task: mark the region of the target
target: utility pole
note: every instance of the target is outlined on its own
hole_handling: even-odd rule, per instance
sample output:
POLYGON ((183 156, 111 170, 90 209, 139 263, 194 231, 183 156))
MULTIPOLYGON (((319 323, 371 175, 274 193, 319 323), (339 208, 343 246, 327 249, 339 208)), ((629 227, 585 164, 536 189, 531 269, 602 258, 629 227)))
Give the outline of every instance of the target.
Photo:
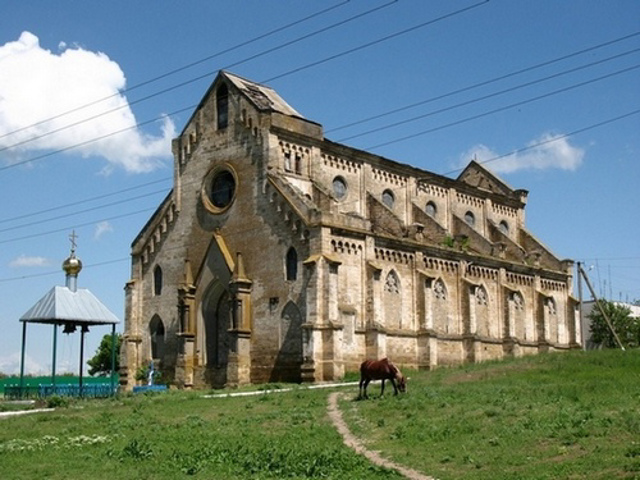
MULTIPOLYGON (((578 262, 578 266, 579 274, 581 274, 585 281, 594 299, 595 303, 599 309, 605 320, 615 339, 621 350, 625 351, 625 349, 613 327, 613 326, 608 316, 604 310, 589 280, 589 279, 580 262, 578 262)), ((580 295, 581 297, 581 287, 579 282, 579 287, 580 295)))

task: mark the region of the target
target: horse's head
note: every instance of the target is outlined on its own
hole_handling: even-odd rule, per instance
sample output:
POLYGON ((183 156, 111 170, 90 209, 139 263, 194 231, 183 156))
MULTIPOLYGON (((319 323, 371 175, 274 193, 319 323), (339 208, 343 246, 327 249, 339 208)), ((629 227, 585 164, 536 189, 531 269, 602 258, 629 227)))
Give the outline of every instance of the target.
POLYGON ((400 392, 405 393, 406 391, 406 378, 396 367, 396 374, 395 378, 397 387, 400 392))

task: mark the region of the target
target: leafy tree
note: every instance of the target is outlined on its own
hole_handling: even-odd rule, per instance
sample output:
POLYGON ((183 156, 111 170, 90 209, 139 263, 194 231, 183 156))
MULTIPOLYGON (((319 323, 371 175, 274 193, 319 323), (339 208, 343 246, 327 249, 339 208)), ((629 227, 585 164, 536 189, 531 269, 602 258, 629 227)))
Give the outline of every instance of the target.
MULTIPOLYGON (((622 344, 626 348, 634 348, 640 346, 640 319, 631 316, 630 308, 600 299, 600 303, 612 324, 614 329, 622 344)), ((606 348, 619 348, 618 344, 605 319, 597 305, 594 305, 594 307, 589 315, 591 322, 591 332, 593 341, 602 345, 606 348)))
MULTIPOLYGON (((86 362, 90 368, 88 371, 90 375, 106 376, 111 374, 112 360, 112 334, 105 334, 102 339, 100 344, 94 356, 86 362)), ((122 337, 120 334, 116 334, 115 363, 115 371, 119 371, 119 354, 122 341, 122 337)))

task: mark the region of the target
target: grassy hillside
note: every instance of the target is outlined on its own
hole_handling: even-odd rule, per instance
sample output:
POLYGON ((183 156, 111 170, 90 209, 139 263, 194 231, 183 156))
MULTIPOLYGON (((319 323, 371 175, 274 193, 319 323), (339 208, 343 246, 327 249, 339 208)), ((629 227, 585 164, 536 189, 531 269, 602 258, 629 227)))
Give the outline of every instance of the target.
MULTIPOLYGON (((640 351, 617 352, 613 351, 548 355, 430 372, 410 372, 409 391, 405 396, 378 398, 379 385, 370 385, 370 400, 356 402, 357 388, 347 387, 340 404, 351 429, 371 447, 397 462, 442 479, 640 478, 640 351)), ((170 479, 191 477, 211 479, 278 478, 315 478, 360 479, 401 478, 396 473, 374 467, 343 445, 326 414, 328 390, 298 390, 294 392, 236 398, 203 398, 202 393, 173 392, 149 396, 125 396, 111 400, 77 401, 54 412, 0 419, 0 462, 3 479, 49 478, 53 479, 102 478, 170 479)))
POLYGON ((626 352, 614 351, 544 355, 511 361, 469 366, 453 370, 439 370, 426 375, 412 375, 409 394, 401 398, 388 398, 358 402, 342 402, 341 406, 356 436, 367 438, 370 449, 380 450, 396 461, 442 479, 587 479, 640 478, 640 350, 626 352))

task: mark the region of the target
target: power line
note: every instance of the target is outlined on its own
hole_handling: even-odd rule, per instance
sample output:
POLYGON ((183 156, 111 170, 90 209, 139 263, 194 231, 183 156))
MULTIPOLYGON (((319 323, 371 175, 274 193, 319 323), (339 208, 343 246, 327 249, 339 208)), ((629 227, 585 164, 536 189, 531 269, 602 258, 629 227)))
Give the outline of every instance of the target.
MULTIPOLYGON (((387 7, 399 0, 391 0, 385 4, 368 10, 364 12, 297 38, 225 66, 219 69, 213 70, 145 96, 111 109, 58 128, 11 145, 0 148, 0 152, 23 145, 73 127, 132 106, 191 84, 203 79, 208 78, 220 70, 229 69, 255 59, 282 49, 332 29, 346 24, 387 7)), ((112 98, 119 95, 119 92, 106 98, 78 108, 52 118, 57 118, 100 102, 108 98, 112 98)), ((287 72, 281 76, 289 75, 294 72, 287 72)), ((25 127, 13 132, 20 131, 30 127, 25 127)), ((38 125, 50 120, 46 120, 34 125, 38 125)), ((11 132, 0 137, 11 135, 11 132)))
MULTIPOLYGON (((535 143, 519 149, 514 150, 506 154, 499 155, 478 163, 485 164, 513 155, 516 155, 523 152, 563 139, 597 128, 628 118, 635 115, 640 114, 640 108, 621 115, 584 127, 573 131, 569 133, 557 136, 551 139, 535 143)), ((461 170, 463 169, 460 168, 441 174, 446 176, 461 170)))
POLYGON ((516 107, 546 98, 587 85, 640 68, 640 63, 636 65, 586 81, 582 82, 534 97, 491 110, 459 120, 408 135, 402 137, 365 148, 370 150, 397 143, 418 137, 454 126, 462 124, 516 107))
POLYGON ((537 84, 588 68, 621 58, 640 51, 640 47, 599 60, 540 78, 485 95, 416 116, 379 127, 336 140, 339 142, 343 142, 409 123, 458 108, 476 103, 537 84))
MULTIPOLYGON (((207 56, 178 68, 171 70, 160 75, 121 90, 115 94, 109 95, 86 104, 77 107, 40 121, 4 134, 0 135, 0 139, 20 132, 76 112, 105 101, 137 89, 186 70, 212 59, 264 39, 274 34, 279 33, 294 26, 298 25, 349 3, 349 0, 345 0, 340 3, 317 12, 253 38, 207 56)), ((13 146, 7 147, 12 148, 13 146)))
POLYGON ((289 75, 336 59, 387 41, 441 21, 458 15, 486 4, 490 0, 483 0, 483 1, 441 16, 435 19, 424 22, 414 26, 378 39, 328 57, 324 59, 305 65, 276 76, 263 81, 266 83, 282 78, 289 75))
MULTIPOLYGON (((395 33, 377 40, 309 64, 290 70, 270 79, 261 82, 266 83, 277 78, 281 78, 335 59, 348 54, 361 50, 415 30, 452 17, 486 4, 490 0, 485 0, 481 2, 464 8, 395 33)), ((130 130, 136 129, 140 126, 155 122, 167 116, 171 117, 186 110, 194 109, 198 105, 192 105, 154 119, 82 142, 34 157, 10 164, 0 168, 1 171, 48 157, 60 153, 93 143, 130 130)), ((206 74, 176 85, 129 103, 129 106, 160 94, 170 91, 208 76, 213 72, 206 74)), ((300 38, 309 38, 310 36, 356 19, 392 4, 388 3, 381 7, 377 7, 321 30, 300 38)), ((114 112, 124 106, 93 116, 89 120, 114 112)), ((300 40, 298 39, 283 45, 287 46, 300 40)), ((229 66, 235 66, 246 61, 246 59, 229 66)), ((41 138, 47 134, 32 138, 31 140, 41 138)), ((83 122, 79 120, 73 126, 83 122)), ((58 131, 69 127, 61 127, 58 131)), ((254 56, 249 59, 257 58, 254 56)), ((266 52, 275 50, 271 49, 266 52)))
POLYGON ((59 205, 45 209, 4 219, 0 220, 0 224, 23 219, 67 208, 82 203, 86 203, 106 198, 124 193, 130 191, 135 190, 173 179, 170 177, 165 177, 161 179, 148 182, 123 189, 118 190, 113 192, 92 197, 89 197, 65 204, 59 205))
POLYGON ((462 93, 503 80, 514 76, 557 63, 561 61, 611 45, 640 35, 639 31, 621 37, 552 59, 490 79, 464 87, 433 97, 385 112, 333 128, 325 130, 326 133, 338 131, 406 110, 462 93))

